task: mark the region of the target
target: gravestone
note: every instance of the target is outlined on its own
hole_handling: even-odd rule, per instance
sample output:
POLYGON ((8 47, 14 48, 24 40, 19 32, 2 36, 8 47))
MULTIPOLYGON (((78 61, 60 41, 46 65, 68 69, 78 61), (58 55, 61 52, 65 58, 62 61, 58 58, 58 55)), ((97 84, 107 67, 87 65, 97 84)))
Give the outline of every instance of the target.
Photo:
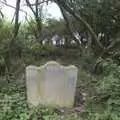
POLYGON ((32 66, 28 66, 26 69, 26 74, 27 92, 28 102, 31 104, 36 106, 40 104, 43 105, 51 106, 68 107, 72 107, 74 103, 75 92, 77 80, 77 69, 75 66, 71 65, 66 67, 59 64, 57 62, 51 61, 40 67, 32 66))

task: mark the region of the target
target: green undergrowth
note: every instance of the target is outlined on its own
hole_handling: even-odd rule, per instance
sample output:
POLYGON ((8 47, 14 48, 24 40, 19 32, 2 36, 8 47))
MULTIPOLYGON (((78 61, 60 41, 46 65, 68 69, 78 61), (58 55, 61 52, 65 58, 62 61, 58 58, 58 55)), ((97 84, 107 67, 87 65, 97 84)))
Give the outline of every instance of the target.
POLYGON ((101 60, 102 67, 104 68, 104 71, 102 75, 98 77, 98 76, 91 75, 91 74, 81 69, 79 69, 78 80, 77 87, 81 89, 80 90, 81 92, 86 94, 84 106, 85 106, 85 112, 80 114, 81 115, 74 114, 73 116, 69 115, 65 116, 59 114, 56 110, 56 108, 53 108, 41 106, 37 107, 38 108, 29 107, 27 102, 26 89, 24 74, 22 74, 18 76, 11 75, 11 76, 7 75, 0 77, 0 120, 120 120, 120 73, 119 75, 120 68, 110 60, 104 60, 106 61, 101 60))

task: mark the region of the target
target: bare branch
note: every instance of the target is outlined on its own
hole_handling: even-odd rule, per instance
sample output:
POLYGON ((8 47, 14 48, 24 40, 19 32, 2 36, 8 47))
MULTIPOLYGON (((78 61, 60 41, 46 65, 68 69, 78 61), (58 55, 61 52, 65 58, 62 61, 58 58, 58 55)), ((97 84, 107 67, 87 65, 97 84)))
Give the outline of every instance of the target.
POLYGON ((3 19, 4 17, 4 15, 0 9, 0 14, 3 19))
POLYGON ((20 26, 19 21, 19 16, 20 4, 20 0, 17 0, 16 5, 15 18, 15 24, 14 33, 14 37, 16 37, 18 33, 19 29, 19 24, 20 26))
POLYGON ((8 49, 9 49, 9 54, 8 52, 9 56, 9 60, 11 56, 11 55, 13 51, 12 52, 12 47, 15 41, 18 34, 19 28, 20 26, 19 19, 20 5, 20 1, 22 0, 18 0, 16 1, 15 14, 15 23, 14 27, 13 32, 14 33, 11 39, 8 49))
POLYGON ((36 0, 36 6, 35 4, 36 14, 36 18, 38 18, 38 0, 36 0))
MULTIPOLYGON (((38 3, 37 4, 38 5, 45 3, 47 3, 47 5, 50 0, 44 0, 38 3)), ((36 6, 36 4, 36 3, 32 4, 29 5, 33 6, 36 6)), ((26 4, 25 6, 27 6, 26 4)))
MULTIPOLYGON (((0 4, 1 3, 5 5, 14 9, 15 9, 17 8, 9 4, 6 3, 8 2, 4 2, 0 0, 0 4)), ((26 14, 28 13, 23 10, 21 8, 20 11, 26 14)))
POLYGON ((11 22, 12 24, 15 18, 15 11, 12 19, 11 22))
POLYGON ((34 15, 36 14, 32 6, 31 7, 31 2, 30 4, 29 0, 26 0, 26 2, 28 6, 32 11, 34 15))
POLYGON ((7 0, 4 0, 5 3, 7 3, 7 0))

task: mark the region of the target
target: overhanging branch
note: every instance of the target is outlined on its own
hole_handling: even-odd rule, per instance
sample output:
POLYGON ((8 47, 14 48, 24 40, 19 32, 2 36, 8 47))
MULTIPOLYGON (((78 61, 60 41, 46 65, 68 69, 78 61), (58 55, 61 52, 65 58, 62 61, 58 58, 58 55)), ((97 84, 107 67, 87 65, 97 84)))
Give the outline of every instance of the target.
POLYGON ((97 35, 96 34, 91 27, 82 17, 78 15, 68 6, 64 0, 54 0, 55 3, 59 5, 57 6, 61 6, 67 11, 74 17, 84 25, 88 30, 92 36, 93 39, 97 47, 99 47, 101 49, 105 48, 103 46, 98 39, 97 35))
POLYGON ((60 6, 60 9, 64 19, 65 19, 66 25, 66 26, 68 29, 71 35, 78 45, 80 44, 78 38, 77 40, 73 33, 70 26, 69 20, 68 20, 66 12, 62 6, 60 6))

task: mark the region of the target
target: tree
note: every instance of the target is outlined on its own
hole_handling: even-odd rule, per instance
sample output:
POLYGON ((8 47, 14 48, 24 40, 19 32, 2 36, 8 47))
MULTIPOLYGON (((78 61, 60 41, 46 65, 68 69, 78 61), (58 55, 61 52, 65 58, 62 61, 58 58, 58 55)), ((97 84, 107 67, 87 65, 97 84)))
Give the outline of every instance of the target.
MULTIPOLYGON (((70 17, 71 17, 78 22, 76 23, 79 24, 84 27, 83 32, 84 30, 87 34, 92 36, 92 42, 90 42, 93 49, 95 53, 99 56, 99 55, 104 56, 105 53, 108 53, 109 50, 114 47, 116 43, 120 43, 117 41, 119 40, 115 41, 117 35, 120 29, 120 23, 119 16, 120 18, 119 12, 120 4, 119 0, 110 0, 74 0, 76 1, 70 0, 40 0, 32 1, 35 3, 30 3, 30 1, 28 0, 26 0, 27 5, 31 10, 33 13, 35 18, 37 31, 36 32, 36 37, 39 41, 40 36, 41 38, 42 24, 41 18, 42 12, 42 7, 44 4, 42 3, 44 3, 55 2, 59 7, 61 11, 66 22, 66 24, 70 30, 70 31, 68 32, 73 33, 72 29, 70 27, 70 17), (90 34, 87 33, 89 32, 90 34), (101 34, 102 36, 99 35, 101 34), (104 6, 104 10, 103 8, 104 6)), ((73 37, 75 39, 74 35, 71 34, 73 37)), ((16 8, 17 10, 17 5, 16 8)), ((80 33, 79 29, 78 30, 80 33)))
POLYGON ((32 11, 35 18, 36 24, 36 29, 37 27, 35 36, 38 41, 42 44, 42 40, 40 39, 41 35, 42 25, 42 20, 43 16, 42 12, 43 8, 43 6, 41 3, 40 5, 38 4, 39 0, 36 0, 35 3, 35 9, 34 7, 30 2, 29 0, 26 0, 27 5, 31 10, 32 11))
POLYGON ((85 28, 89 31, 92 36, 92 45, 94 49, 94 51, 97 51, 97 53, 101 53, 102 56, 104 56, 104 53, 109 53, 107 52, 111 49, 110 48, 114 47, 115 43, 117 43, 119 42, 114 40, 117 38, 115 38, 117 31, 118 33, 120 29, 119 24, 120 24, 119 19, 119 8, 120 4, 119 0, 116 0, 116 4, 112 4, 114 3, 114 0, 105 0, 107 1, 101 0, 88 0, 82 1, 84 0, 78 0, 74 1, 68 0, 63 1, 63 0, 60 1, 56 0, 55 2, 60 6, 61 6, 77 20, 81 22, 85 28), (103 36, 100 41, 98 37, 99 33, 103 33, 103 36), (98 52, 97 49, 99 48, 100 48, 98 52), (104 7, 106 9, 103 9, 103 5, 104 7), (113 40, 115 41, 112 41, 113 40))

